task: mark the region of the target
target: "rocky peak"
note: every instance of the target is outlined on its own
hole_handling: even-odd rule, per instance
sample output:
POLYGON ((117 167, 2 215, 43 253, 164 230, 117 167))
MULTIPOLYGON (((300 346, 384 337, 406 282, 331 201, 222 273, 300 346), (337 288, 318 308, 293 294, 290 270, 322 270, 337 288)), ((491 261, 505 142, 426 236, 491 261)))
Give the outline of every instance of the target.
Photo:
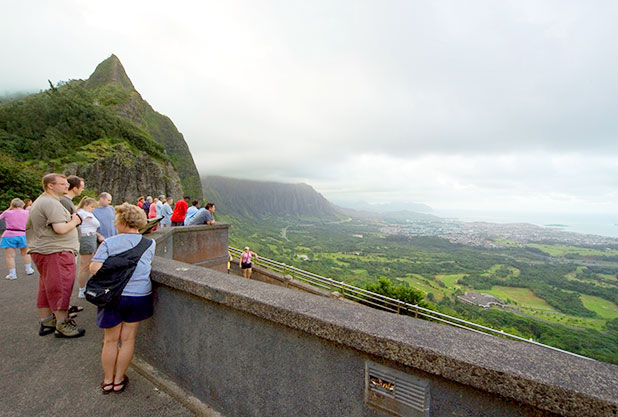
POLYGON ((95 88, 102 85, 110 83, 115 83, 135 91, 135 89, 132 83, 119 59, 116 55, 112 54, 111 56, 103 61, 98 65, 93 73, 86 82, 86 88, 95 88))

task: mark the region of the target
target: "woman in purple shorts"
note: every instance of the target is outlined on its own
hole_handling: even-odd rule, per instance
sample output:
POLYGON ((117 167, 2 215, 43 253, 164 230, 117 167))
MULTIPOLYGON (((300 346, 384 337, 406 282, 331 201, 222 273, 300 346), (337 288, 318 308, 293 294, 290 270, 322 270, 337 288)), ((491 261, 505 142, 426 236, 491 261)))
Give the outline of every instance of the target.
MULTIPOLYGON (((113 307, 98 307, 97 320, 97 325, 104 330, 104 341, 101 358, 104 377, 101 386, 103 394, 123 392, 129 381, 125 373, 133 357, 136 335, 140 321, 144 320, 152 316, 153 312, 152 297, 151 293, 152 289, 150 278, 151 262, 155 252, 155 241, 143 254, 139 260, 134 272, 122 293, 119 303, 113 307)), ((90 271, 93 275, 100 269, 107 258, 122 253, 138 245, 142 238, 139 229, 147 223, 145 212, 137 206, 126 203, 115 207, 116 218, 114 223, 119 234, 108 238, 101 244, 94 256, 90 265, 90 271)))
POLYGON ((6 262, 9 273, 5 278, 9 280, 13 280, 17 279, 16 267, 15 265, 16 249, 19 249, 25 265, 26 274, 31 276, 35 272, 31 265, 31 257, 26 253, 27 249, 27 245, 25 233, 25 226, 29 212, 24 209, 24 202, 18 198, 14 198, 11 202, 9 209, 5 210, 0 216, 0 220, 4 220, 6 225, 6 229, 2 235, 0 243, 0 247, 5 248, 6 262))

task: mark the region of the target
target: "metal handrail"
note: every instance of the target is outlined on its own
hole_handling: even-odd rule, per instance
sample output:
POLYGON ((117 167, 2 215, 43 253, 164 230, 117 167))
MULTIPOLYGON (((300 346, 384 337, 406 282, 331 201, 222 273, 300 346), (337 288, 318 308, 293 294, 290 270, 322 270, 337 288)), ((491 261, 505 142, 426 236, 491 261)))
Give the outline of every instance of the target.
MULTIPOLYGON (((339 281, 313 273, 263 257, 260 257, 252 262, 267 269, 285 276, 289 275, 293 278, 330 291, 339 290, 343 297, 380 309, 399 314, 407 312, 413 313, 416 318, 421 317, 479 333, 509 338, 586 359, 593 360, 587 357, 538 342, 532 339, 528 339, 465 320, 419 306, 415 304, 411 304, 376 293, 339 281)), ((229 251, 240 258, 241 250, 230 246, 229 251)))

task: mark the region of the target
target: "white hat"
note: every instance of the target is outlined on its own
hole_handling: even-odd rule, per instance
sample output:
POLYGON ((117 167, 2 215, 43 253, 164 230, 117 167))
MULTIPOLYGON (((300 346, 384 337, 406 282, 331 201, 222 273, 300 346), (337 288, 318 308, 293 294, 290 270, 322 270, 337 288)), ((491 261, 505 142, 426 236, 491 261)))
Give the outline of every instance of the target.
POLYGON ((243 249, 248 250, 249 250, 249 247, 247 246, 243 249))

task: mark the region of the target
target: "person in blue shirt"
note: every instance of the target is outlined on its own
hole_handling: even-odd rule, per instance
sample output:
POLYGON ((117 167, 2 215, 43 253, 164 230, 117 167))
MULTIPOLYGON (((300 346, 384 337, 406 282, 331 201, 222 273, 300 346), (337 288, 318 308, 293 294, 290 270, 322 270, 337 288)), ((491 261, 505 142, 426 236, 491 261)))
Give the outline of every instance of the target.
POLYGON ((191 206, 189 207, 185 216, 184 224, 185 226, 189 225, 190 222, 195 216, 198 213, 200 204, 198 200, 194 200, 191 206))
MULTIPOLYGON (((150 278, 151 263, 154 256, 156 243, 152 241, 149 248, 144 252, 138 261, 134 271, 122 293, 118 305, 97 308, 97 326, 104 329, 104 340, 101 357, 104 378, 100 385, 104 395, 112 392, 119 393, 124 391, 129 381, 125 373, 133 357, 136 335, 139 326, 139 322, 152 316, 153 312, 152 293, 152 286, 150 278)), ((137 206, 125 202, 115 208, 116 217, 114 222, 119 234, 108 238, 100 245, 93 258, 89 269, 92 274, 96 274, 108 258, 130 250, 139 244, 142 239, 139 229, 146 225, 147 219, 143 210, 137 206)))
POLYGON ((115 212, 113 207, 111 206, 112 198, 111 193, 103 192, 98 195, 98 207, 94 209, 93 213, 101 225, 97 230, 98 235, 98 241, 101 242, 107 238, 115 235, 118 233, 114 224, 115 218, 115 212))

